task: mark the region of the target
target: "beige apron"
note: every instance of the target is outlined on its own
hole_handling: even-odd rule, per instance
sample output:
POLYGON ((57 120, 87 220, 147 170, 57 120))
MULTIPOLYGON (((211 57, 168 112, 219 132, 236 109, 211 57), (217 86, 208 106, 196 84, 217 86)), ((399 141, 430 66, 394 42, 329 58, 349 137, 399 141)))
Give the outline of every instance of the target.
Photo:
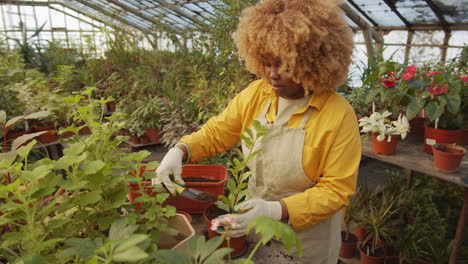
MULTIPOLYGON (((302 164, 302 156, 306 131, 305 133, 304 127, 311 115, 313 108, 309 107, 304 116, 298 128, 289 128, 285 126, 274 124, 267 124, 265 117, 271 103, 269 99, 264 110, 257 119, 263 125, 269 125, 269 131, 263 141, 255 146, 254 150, 261 149, 263 150, 252 159, 248 166, 253 173, 249 180, 249 198, 260 198, 269 201, 278 201, 286 197, 302 192, 312 187, 316 184, 308 178, 304 171, 302 164)), ((338 260, 338 256, 341 242, 341 209, 330 218, 322 221, 306 229, 295 232, 302 245, 303 257, 297 260, 302 263, 325 264, 336 264, 338 260)), ((249 151, 243 143, 242 149, 246 158, 249 151)))

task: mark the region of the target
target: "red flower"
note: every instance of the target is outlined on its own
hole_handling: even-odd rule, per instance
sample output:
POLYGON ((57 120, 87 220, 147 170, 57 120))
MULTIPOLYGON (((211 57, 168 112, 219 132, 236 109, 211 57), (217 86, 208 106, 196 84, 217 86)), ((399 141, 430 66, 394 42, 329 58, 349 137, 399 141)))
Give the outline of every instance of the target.
POLYGON ((465 81, 463 82, 468 82, 468 76, 463 77, 459 76, 456 77, 459 78, 459 79, 465 81))
POLYGON ((409 80, 413 78, 416 73, 416 67, 414 65, 410 65, 410 66, 405 67, 405 70, 403 74, 403 79, 405 80, 409 80))
POLYGON ((425 77, 427 77, 438 74, 441 74, 441 72, 437 71, 433 72, 430 72, 425 75, 425 77))
POLYGON ((396 79, 395 77, 392 77, 388 78, 382 78, 378 80, 378 81, 382 83, 382 85, 386 88, 391 88, 395 87, 396 83, 396 79))
POLYGON ((448 89, 448 85, 446 84, 432 84, 428 89, 428 90, 431 94, 438 95, 444 94, 448 89))

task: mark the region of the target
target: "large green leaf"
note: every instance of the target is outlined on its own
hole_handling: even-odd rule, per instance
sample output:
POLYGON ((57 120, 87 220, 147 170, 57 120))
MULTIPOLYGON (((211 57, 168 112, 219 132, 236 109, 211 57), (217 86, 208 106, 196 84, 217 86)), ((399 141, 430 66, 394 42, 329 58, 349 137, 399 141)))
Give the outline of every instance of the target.
POLYGON ((70 247, 62 251, 57 255, 60 257, 65 257, 78 256, 84 259, 88 259, 92 257, 94 255, 94 251, 98 248, 97 247, 94 241, 86 239, 72 238, 71 238, 64 241, 65 244, 70 247))
POLYGON ((43 110, 41 111, 40 111, 26 115, 24 118, 25 119, 41 119, 50 116, 51 112, 47 110, 43 110))
POLYGON ((122 218, 117 220, 111 225, 111 227, 109 231, 109 239, 113 241, 117 241, 122 240, 129 237, 132 234, 138 229, 138 225, 129 225, 128 223, 128 219, 126 218, 122 218))
POLYGON ((417 115, 423 107, 419 99, 413 98, 413 100, 408 104, 406 112, 406 117, 410 120, 417 116, 417 115))
POLYGON ((371 103, 378 94, 379 94, 380 90, 375 88, 370 90, 366 97, 365 102, 367 104, 371 103))
POLYGON ((18 116, 11 119, 7 121, 7 123, 5 125, 6 128, 9 129, 14 126, 19 122, 20 122, 25 119, 23 118, 26 116, 23 115, 19 116, 18 116))
POLYGON ((17 151, 18 155, 20 155, 24 160, 29 154, 29 153, 33 147, 37 142, 36 140, 33 140, 25 146, 20 147, 17 151))
POLYGON ((64 148, 63 151, 64 155, 74 156, 78 156, 79 155, 83 152, 85 148, 85 144, 84 144, 81 142, 77 142, 72 144, 71 145, 71 146, 67 148, 64 148))
POLYGON ((157 263, 166 264, 175 264, 173 263, 182 264, 190 264, 190 257, 187 253, 183 251, 163 250, 157 250, 154 255, 157 260, 157 263))
POLYGON ((46 241, 43 241, 39 246, 34 249, 38 252, 39 252, 46 249, 53 247, 58 243, 64 240, 64 238, 53 238, 46 241))
POLYGON ((124 262, 122 261, 135 262, 141 260, 149 256, 148 255, 147 253, 141 249, 137 247, 131 247, 124 251, 115 252, 112 256, 112 260, 117 261, 124 262))
POLYGON ((82 206, 93 204, 101 200, 102 199, 101 192, 102 191, 91 191, 93 192, 83 193, 85 194, 80 194, 78 198, 78 204, 80 204, 82 206))
POLYGON ((106 165, 102 160, 98 160, 87 163, 85 163, 82 168, 86 175, 96 174, 98 172, 106 165))
POLYGON ((15 160, 17 156, 17 153, 13 151, 9 151, 11 152, 0 153, 0 168, 6 168, 10 167, 15 160))
POLYGON ((203 260, 212 254, 221 244, 224 240, 224 237, 222 236, 217 236, 207 241, 205 246, 201 249, 200 255, 200 259, 203 260))
POLYGON ((460 110, 461 100, 461 98, 459 94, 455 93, 452 93, 444 95, 446 98, 447 105, 447 110, 452 113, 455 114, 460 110))
POLYGON ((125 239, 115 247, 114 252, 116 254, 122 254, 127 251, 134 247, 137 247, 138 244, 141 243, 149 238, 147 235, 143 234, 134 234, 127 238, 125 239))

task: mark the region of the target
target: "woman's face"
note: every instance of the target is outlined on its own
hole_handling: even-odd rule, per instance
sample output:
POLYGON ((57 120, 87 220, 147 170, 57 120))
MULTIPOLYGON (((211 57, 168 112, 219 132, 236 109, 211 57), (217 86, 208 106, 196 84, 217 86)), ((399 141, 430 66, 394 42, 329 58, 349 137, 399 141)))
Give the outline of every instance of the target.
POLYGON ((288 71, 280 72, 279 70, 282 64, 281 60, 271 55, 264 56, 263 62, 265 69, 265 73, 267 80, 271 85, 274 92, 279 96, 283 98, 291 100, 304 98, 304 90, 301 84, 294 82, 289 76, 288 71))

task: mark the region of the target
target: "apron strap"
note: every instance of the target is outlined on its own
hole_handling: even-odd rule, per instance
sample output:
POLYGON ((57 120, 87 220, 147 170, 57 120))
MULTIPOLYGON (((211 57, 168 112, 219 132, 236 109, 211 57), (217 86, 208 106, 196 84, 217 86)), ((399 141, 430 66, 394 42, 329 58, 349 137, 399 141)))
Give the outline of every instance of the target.
POLYGON ((268 101, 267 101, 264 109, 260 115, 258 119, 264 118, 267 124, 268 122, 266 120, 266 114, 271 104, 271 100, 269 98, 268 101))
POLYGON ((309 107, 306 111, 306 113, 304 115, 303 120, 302 118, 301 123, 298 128, 300 129, 304 129, 305 126, 311 115, 313 111, 313 107, 309 107))

